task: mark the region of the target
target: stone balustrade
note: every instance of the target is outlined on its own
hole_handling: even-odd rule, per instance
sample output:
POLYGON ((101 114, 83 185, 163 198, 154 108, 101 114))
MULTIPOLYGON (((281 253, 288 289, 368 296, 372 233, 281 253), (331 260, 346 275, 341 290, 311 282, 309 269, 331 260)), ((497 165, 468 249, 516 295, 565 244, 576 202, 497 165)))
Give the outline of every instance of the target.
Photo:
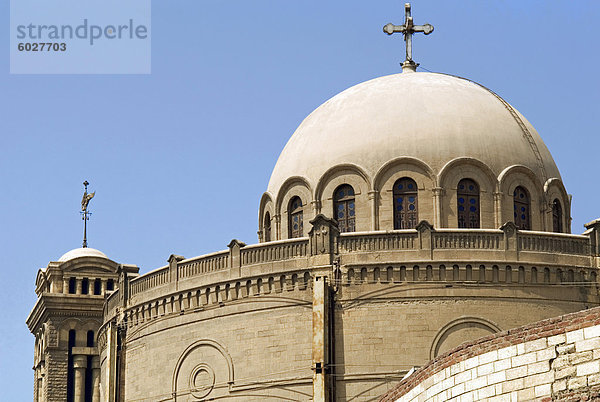
POLYGON ((208 287, 234 280, 257 285, 258 278, 270 274, 275 278, 313 266, 320 266, 336 259, 345 276, 343 283, 361 282, 361 275, 372 277, 380 270, 380 278, 390 276, 390 281, 425 281, 429 280, 474 281, 489 283, 556 284, 581 281, 596 282, 599 259, 591 239, 594 234, 577 235, 517 230, 513 223, 508 223, 497 229, 435 229, 426 222, 421 222, 416 229, 405 230, 339 233, 334 221, 323 217, 312 222, 319 230, 311 230, 309 237, 247 245, 234 239, 227 250, 188 259, 180 256, 170 256, 168 265, 138 277, 121 280, 120 286, 127 285, 127 290, 120 296, 117 290, 107 298, 107 313, 119 306, 123 309, 183 291, 208 287), (457 250, 473 249, 467 256, 457 250), (583 267, 577 271, 563 269, 574 266, 583 267), (320 258, 330 256, 329 260, 320 258))

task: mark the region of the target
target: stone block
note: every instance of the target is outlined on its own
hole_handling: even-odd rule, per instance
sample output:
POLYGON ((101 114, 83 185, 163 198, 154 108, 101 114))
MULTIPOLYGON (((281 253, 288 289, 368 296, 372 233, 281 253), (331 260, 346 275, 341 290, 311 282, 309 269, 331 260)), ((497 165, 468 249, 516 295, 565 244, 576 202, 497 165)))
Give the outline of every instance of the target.
POLYGON ((529 376, 540 373, 547 372, 550 370, 550 366, 549 361, 543 361, 539 362, 533 363, 527 366, 527 375, 529 376))
POLYGON ((531 400, 535 398, 535 392, 534 388, 528 388, 517 391, 517 400, 520 401, 524 401, 531 400))
POLYGON ((524 387, 532 387, 543 384, 548 384, 553 382, 555 377, 554 376, 554 371, 547 371, 547 372, 529 376, 525 377, 524 382, 524 387))
POLYGON ((572 365, 574 365, 582 363, 589 361, 593 359, 593 352, 591 351, 587 351, 585 352, 576 353, 568 355, 569 363, 572 365))
POLYGON ((587 377, 573 377, 575 378, 570 378, 567 383, 568 388, 571 389, 576 389, 587 386, 587 377))
POLYGON ((494 367, 494 371, 499 371, 508 369, 512 367, 511 358, 507 358, 505 359, 499 360, 493 363, 494 367))
POLYGON ((583 330, 583 329, 578 330, 569 332, 566 333, 566 341, 568 344, 576 342, 584 339, 583 330))
POLYGON ((576 351, 578 352, 592 350, 596 349, 600 349, 600 338, 591 338, 593 339, 581 340, 575 342, 576 351))
POLYGON ((506 380, 506 372, 504 371, 500 371, 498 372, 492 373, 487 376, 488 378, 487 380, 488 384, 494 384, 502 382, 506 380))
POLYGON ((562 379, 562 378, 574 376, 576 373, 576 367, 572 366, 568 366, 555 371, 555 378, 558 379, 562 379))
POLYGON ((462 383, 460 383, 451 388, 450 391, 451 397, 457 397, 461 395, 465 392, 465 386, 464 382, 462 383))
POLYGON ((512 357, 517 355, 517 349, 515 345, 507 347, 498 350, 498 359, 504 359, 512 357))
POLYGON ((524 343, 524 349, 525 353, 527 353, 543 349, 547 347, 547 342, 546 338, 541 338, 536 340, 530 341, 524 343))
POLYGON ((561 344, 566 342, 566 335, 564 334, 560 334, 549 337, 547 340, 548 346, 551 346, 561 344))
POLYGON ((484 398, 489 398, 496 395, 496 390, 494 384, 490 386, 484 387, 478 390, 476 394, 477 400, 486 399, 484 398))
POLYGON ((591 374, 595 374, 600 372, 600 362, 599 360, 595 360, 589 362, 583 363, 576 366, 577 370, 577 376, 586 376, 591 374))
POLYGON ((554 381, 552 384, 552 392, 554 393, 565 390, 567 387, 567 381, 566 379, 562 379, 560 380, 554 381))
POLYGON ((555 347, 548 347, 550 348, 543 349, 536 352, 536 360, 539 361, 548 360, 556 358, 557 355, 555 347))
POLYGON ((511 362, 513 367, 516 367, 536 362, 537 358, 536 357, 536 352, 532 352, 521 355, 518 355, 512 358, 511 362))
POLYGON ((575 351, 575 345, 574 343, 570 343, 572 344, 561 345, 556 348, 558 354, 566 354, 571 353, 575 351))
POLYGON ((494 362, 491 362, 486 364, 478 366, 476 369, 477 376, 481 377, 491 373, 494 371, 494 362))
POLYGON ((505 393, 511 392, 523 389, 524 387, 524 379, 522 378, 516 378, 518 379, 509 380, 503 383, 502 384, 502 392, 505 393))
POLYGON ((456 384, 463 383, 467 381, 472 379, 472 375, 470 370, 457 374, 455 377, 455 382, 456 384))
POLYGON ((587 339, 593 338, 600 337, 600 325, 596 325, 591 327, 585 328, 583 329, 584 333, 584 338, 587 339))
POLYGON ((588 384, 588 386, 591 386, 600 384, 600 374, 595 374, 588 376, 587 380, 588 384))
POLYGON ((468 359, 464 361, 465 365, 464 364, 465 370, 468 370, 475 367, 479 365, 479 356, 475 356, 473 357, 468 359))
POLYGON ((506 378, 507 380, 511 380, 516 378, 525 377, 528 373, 528 371, 527 366, 519 366, 521 367, 517 367, 506 370, 506 378))
POLYGON ((498 360, 498 353, 495 349, 494 351, 488 352, 483 354, 479 356, 479 365, 485 364, 491 362, 498 360))

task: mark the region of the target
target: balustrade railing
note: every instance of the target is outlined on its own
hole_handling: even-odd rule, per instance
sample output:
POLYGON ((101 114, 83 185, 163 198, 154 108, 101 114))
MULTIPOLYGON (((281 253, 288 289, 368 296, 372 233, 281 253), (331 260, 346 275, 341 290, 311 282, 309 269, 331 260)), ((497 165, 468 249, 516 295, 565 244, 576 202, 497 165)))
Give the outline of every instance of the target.
POLYGON ((169 282, 169 266, 163 267, 136 278, 130 282, 130 293, 132 296, 136 294, 155 287, 165 284, 169 282))
POLYGON ((268 262, 277 261, 306 256, 308 255, 308 244, 309 240, 305 237, 300 239, 289 240, 282 242, 272 242, 244 247, 241 251, 241 255, 242 265, 249 265, 268 262))
POLYGON ((398 250, 414 249, 416 246, 417 232, 412 230, 404 232, 383 232, 365 233, 342 233, 339 239, 339 244, 340 252, 367 251, 375 251, 398 250))
MULTIPOLYGON (((425 247, 430 247, 434 250, 470 249, 475 250, 509 250, 546 254, 560 254, 578 256, 590 256, 590 238, 587 236, 528 231, 512 231, 480 229, 467 230, 463 229, 440 229, 420 232, 412 230, 342 233, 337 239, 340 254, 368 252, 415 250, 425 247), (430 236, 431 241, 423 241, 423 236, 430 236)), ((227 270, 234 264, 238 267, 308 257, 310 253, 309 238, 300 238, 239 247, 239 257, 232 249, 177 262, 177 280, 199 276, 211 272, 227 270)), ((170 268, 166 266, 134 279, 130 283, 130 296, 170 283, 172 279, 170 268)), ((109 304, 113 303, 114 297, 110 297, 109 304)))
POLYGON ((188 278, 210 272, 224 270, 229 268, 229 250, 219 252, 182 261, 178 265, 178 274, 179 278, 188 278))
POLYGON ((500 230, 492 230, 488 231, 480 230, 468 230, 464 231, 437 231, 432 233, 433 241, 433 248, 438 249, 487 249, 491 250, 504 248, 504 233, 500 230))
POLYGON ((589 237, 580 235, 570 235, 552 234, 540 232, 518 232, 518 246, 520 251, 528 251, 548 253, 554 253, 578 255, 590 255, 590 244, 589 237))

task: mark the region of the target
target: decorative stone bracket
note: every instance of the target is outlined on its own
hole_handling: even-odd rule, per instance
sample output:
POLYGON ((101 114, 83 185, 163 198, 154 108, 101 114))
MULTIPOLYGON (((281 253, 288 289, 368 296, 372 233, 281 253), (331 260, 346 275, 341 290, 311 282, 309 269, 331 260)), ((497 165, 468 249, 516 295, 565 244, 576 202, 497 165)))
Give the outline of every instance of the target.
POLYGON ((336 221, 321 214, 319 214, 311 221, 312 227, 309 233, 309 244, 311 256, 326 255, 331 256, 331 260, 329 263, 331 265, 333 256, 338 253, 338 239, 340 232, 336 221))
POLYGON ((590 235, 591 247, 591 253, 596 256, 600 256, 600 217, 584 225, 587 230, 586 230, 585 234, 590 235))
POLYGON ((228 247, 230 250, 229 267, 238 269, 237 275, 241 275, 241 267, 242 263, 241 258, 241 248, 245 247, 246 244, 236 239, 232 239, 228 245, 228 247))

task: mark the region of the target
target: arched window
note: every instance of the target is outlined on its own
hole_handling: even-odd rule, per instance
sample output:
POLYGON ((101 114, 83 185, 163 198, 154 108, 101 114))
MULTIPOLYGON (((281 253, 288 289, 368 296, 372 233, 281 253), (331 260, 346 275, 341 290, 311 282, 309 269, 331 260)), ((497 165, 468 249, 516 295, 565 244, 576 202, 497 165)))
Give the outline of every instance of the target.
POLYGON ((334 216, 337 221, 340 232, 355 232, 355 197, 353 188, 349 185, 345 184, 337 188, 334 193, 334 216))
POLYGON ((554 232, 561 233, 563 232, 563 224, 562 207, 559 200, 555 199, 553 202, 552 207, 553 229, 554 232))
POLYGON ((263 223, 264 241, 267 242, 271 241, 271 220, 270 213, 266 212, 263 223))
POLYGON ((463 179, 458 183, 457 194, 458 226, 460 228, 480 228, 480 212, 479 187, 475 181, 471 179, 463 179))
POLYGON ((418 222, 417 186, 415 181, 409 178, 401 178, 394 183, 393 192, 394 224, 394 229, 408 229, 415 228, 418 222))
POLYGON ((514 199, 514 222, 518 229, 527 230, 531 230, 530 217, 530 199, 529 195, 527 191, 524 187, 518 186, 520 187, 515 188, 513 195, 514 199))
POLYGON ((288 214, 289 220, 288 224, 289 230, 289 238, 297 238, 303 236, 303 219, 302 202, 299 197, 295 196, 290 200, 288 208, 288 214))

